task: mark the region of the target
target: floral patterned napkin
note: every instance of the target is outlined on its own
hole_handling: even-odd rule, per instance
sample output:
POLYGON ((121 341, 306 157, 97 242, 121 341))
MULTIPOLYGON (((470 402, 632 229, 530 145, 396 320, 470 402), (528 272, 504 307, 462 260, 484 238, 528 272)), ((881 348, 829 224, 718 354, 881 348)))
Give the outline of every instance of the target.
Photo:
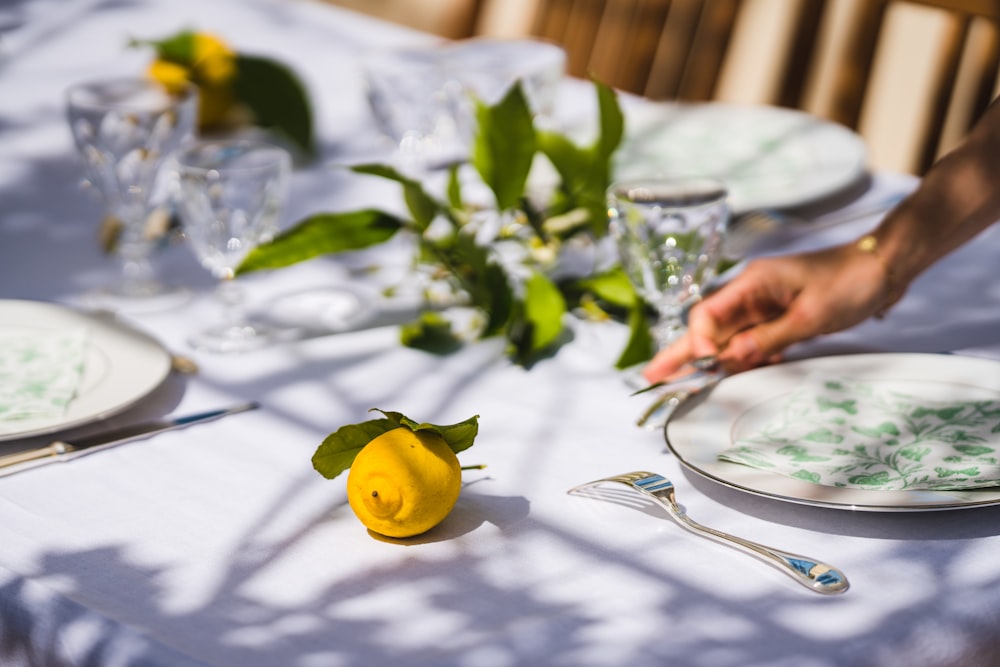
POLYGON ((77 391, 84 367, 87 339, 87 329, 80 327, 64 331, 26 334, 0 332, 0 433, 16 431, 24 420, 55 418, 62 416, 77 391))
MULTIPOLYGON (((758 419, 749 414, 744 426, 736 425, 734 446, 720 453, 719 459, 775 472, 817 484, 839 487, 888 490, 915 489, 950 490, 1000 486, 1000 399, 941 400, 915 395, 920 392, 899 383, 867 383, 844 380, 810 381, 793 393, 779 399, 779 406, 764 404, 758 419)), ((951 392, 960 394, 960 387, 951 392)))

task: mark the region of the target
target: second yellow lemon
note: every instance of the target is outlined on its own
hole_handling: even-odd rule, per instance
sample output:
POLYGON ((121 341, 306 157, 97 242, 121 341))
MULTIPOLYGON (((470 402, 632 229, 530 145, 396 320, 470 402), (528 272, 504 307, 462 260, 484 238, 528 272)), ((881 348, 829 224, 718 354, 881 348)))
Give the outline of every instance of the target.
POLYGON ((347 483, 347 494, 351 508, 364 525, 374 532, 391 537, 408 537, 425 532, 439 523, 448 515, 457 500, 461 487, 461 467, 455 454, 440 435, 429 431, 415 431, 402 427, 379 435, 361 449, 351 466, 347 483))

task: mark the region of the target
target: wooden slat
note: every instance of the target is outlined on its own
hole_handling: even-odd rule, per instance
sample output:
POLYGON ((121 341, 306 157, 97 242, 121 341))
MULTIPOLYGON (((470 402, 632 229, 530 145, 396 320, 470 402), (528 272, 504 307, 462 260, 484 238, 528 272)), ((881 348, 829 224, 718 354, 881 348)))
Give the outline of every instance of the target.
MULTIPOLYGON (((827 22, 837 15, 846 34, 833 71, 830 94, 818 96, 830 104, 820 112, 832 120, 858 130, 873 73, 884 33, 894 27, 887 19, 890 7, 912 5, 951 13, 938 64, 932 78, 923 136, 914 140, 915 173, 923 173, 940 153, 944 126, 953 134, 964 132, 993 100, 1000 62, 1000 0, 853 0, 847 17, 836 11, 845 0, 786 0, 793 29, 780 51, 778 86, 770 103, 805 109, 812 85, 820 64, 820 48, 826 46, 827 22), (961 106, 968 118, 957 118, 952 102, 959 71, 964 84, 970 81, 974 99, 961 106), (977 41, 975 48, 968 47, 970 20, 990 22, 989 39, 977 41), (975 67, 975 76, 970 79, 969 67, 975 67)), ((570 73, 579 76, 593 75, 618 88, 656 99, 714 100, 734 29, 745 0, 538 0, 544 8, 536 33, 565 45, 569 53, 570 73)))
POLYGON ((858 127, 862 105, 872 70, 878 40, 884 21, 888 4, 887 0, 865 0, 855 8, 848 31, 849 37, 840 66, 835 75, 833 104, 830 115, 833 120, 854 129, 858 127))
POLYGON ((945 22, 945 29, 939 51, 936 55, 938 66, 931 79, 926 118, 915 146, 917 158, 912 170, 921 175, 933 164, 940 152, 943 132, 953 108, 956 82, 961 68, 971 66, 976 68, 975 100, 969 105, 971 114, 963 123, 967 129, 985 109, 994 94, 994 86, 1000 64, 1000 39, 997 32, 997 24, 1000 20, 1000 0, 866 0, 857 7, 850 20, 847 45, 835 76, 830 118, 857 130, 859 124, 880 40, 888 27, 886 19, 889 7, 909 5, 935 9, 945 22), (965 55, 972 21, 976 16, 991 22, 991 39, 983 50, 971 54, 973 62, 966 62, 965 55))
POLYGON ((919 149, 917 168, 921 174, 928 169, 936 158, 941 136, 953 96, 955 84, 963 52, 963 47, 968 37, 971 19, 967 14, 949 16, 946 36, 940 66, 932 86, 933 93, 930 103, 931 107, 919 149))
POLYGON ((996 95, 997 80, 1000 75, 1000 17, 996 21, 986 22, 987 41, 974 57, 974 61, 972 66, 976 68, 976 76, 977 82, 973 96, 971 117, 962 120, 966 130, 970 129, 976 120, 985 111, 996 95))
POLYGON ((594 76, 619 89, 660 98, 675 98, 690 95, 692 99, 707 99, 713 94, 738 7, 743 0, 540 0, 533 34, 562 44, 568 53, 568 72, 575 76, 594 76))
POLYGON ((687 59, 677 96, 679 99, 700 101, 713 99, 724 60, 741 4, 740 0, 705 0, 700 17, 694 33, 694 42, 687 59))
POLYGON ((828 0, 800 0, 795 10, 796 14, 793 20, 794 29, 789 50, 785 57, 774 101, 777 105, 796 108, 804 107, 810 73, 817 67, 819 51, 819 43, 822 21, 828 9, 828 0))
POLYGON ((994 21, 1000 22, 1000 0, 905 0, 909 3, 955 12, 969 16, 977 16, 994 21))
POLYGON ((688 55, 692 47, 695 27, 701 14, 702 0, 674 0, 664 23, 652 61, 643 94, 653 99, 676 99, 680 87, 688 55))

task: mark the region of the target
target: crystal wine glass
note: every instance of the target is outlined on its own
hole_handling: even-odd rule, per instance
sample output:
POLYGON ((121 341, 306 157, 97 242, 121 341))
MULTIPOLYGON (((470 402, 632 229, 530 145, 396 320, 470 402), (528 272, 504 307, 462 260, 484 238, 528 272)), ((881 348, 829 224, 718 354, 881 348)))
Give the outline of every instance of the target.
POLYGON ((685 329, 682 313, 686 306, 701 297, 701 289, 714 275, 720 255, 724 231, 729 218, 726 187, 720 182, 709 178, 653 179, 625 181, 614 184, 608 189, 608 208, 610 219, 610 232, 617 243, 623 268, 641 297, 658 311, 659 317, 652 330, 654 341, 659 350, 675 340, 685 329))
POLYGON ((109 244, 122 263, 122 276, 119 284, 92 295, 112 308, 130 310, 153 308, 175 301, 180 291, 164 285, 156 278, 150 262, 151 250, 166 228, 162 222, 168 218, 157 209, 165 163, 178 148, 193 137, 197 112, 197 91, 192 85, 179 95, 171 95, 157 82, 139 77, 90 81, 70 86, 67 95, 68 121, 78 150, 83 160, 87 181, 100 192, 105 207, 104 230, 112 240, 109 244))
POLYGON ((366 55, 362 62, 368 101, 378 128, 395 144, 391 161, 399 168, 414 175, 424 175, 431 171, 465 161, 468 157, 472 132, 471 119, 464 109, 465 93, 461 84, 446 72, 443 61, 443 52, 438 49, 411 48, 374 51, 366 55))
POLYGON ((252 323, 245 314, 243 288, 234 278, 236 268, 255 246, 271 238, 277 230, 279 212, 285 196, 291 171, 291 157, 285 150, 263 142, 239 140, 198 143, 182 151, 177 158, 179 207, 185 233, 199 262, 221 281, 216 293, 226 312, 225 321, 195 334, 189 341, 195 348, 218 352, 242 352, 261 347, 268 342, 270 333, 264 325, 252 323))

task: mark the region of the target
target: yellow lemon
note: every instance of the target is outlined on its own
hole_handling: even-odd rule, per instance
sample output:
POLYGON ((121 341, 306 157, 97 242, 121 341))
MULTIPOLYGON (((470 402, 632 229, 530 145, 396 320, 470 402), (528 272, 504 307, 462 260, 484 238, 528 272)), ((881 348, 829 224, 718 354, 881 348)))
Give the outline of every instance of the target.
POLYGON ((373 532, 392 537, 409 537, 425 532, 440 523, 449 513, 457 500, 461 487, 461 469, 457 457, 440 435, 427 431, 415 432, 402 426, 379 435, 361 449, 350 468, 347 484, 347 493, 350 506, 362 523, 373 532))
POLYGON ((196 33, 194 37, 194 47, 193 68, 197 74, 198 80, 204 84, 219 86, 229 83, 236 73, 236 53, 221 39, 213 35, 205 33, 196 33))
POLYGON ((176 94, 181 92, 188 84, 190 80, 188 69, 180 64, 160 59, 155 59, 149 66, 147 72, 150 77, 163 85, 170 94, 176 94))
POLYGON ((225 85, 219 86, 205 84, 200 87, 199 94, 199 114, 198 119, 200 128, 211 128, 215 126, 224 125, 229 118, 236 102, 235 95, 231 87, 225 85))
MULTIPOLYGON (((228 84, 217 85, 210 83, 199 83, 199 93, 198 124, 200 128, 209 128, 222 124, 227 120, 236 101, 234 92, 228 84)), ((182 91, 192 79, 193 72, 184 66, 176 63, 156 58, 150 65, 147 71, 148 76, 162 84, 170 94, 176 94, 182 91)))

